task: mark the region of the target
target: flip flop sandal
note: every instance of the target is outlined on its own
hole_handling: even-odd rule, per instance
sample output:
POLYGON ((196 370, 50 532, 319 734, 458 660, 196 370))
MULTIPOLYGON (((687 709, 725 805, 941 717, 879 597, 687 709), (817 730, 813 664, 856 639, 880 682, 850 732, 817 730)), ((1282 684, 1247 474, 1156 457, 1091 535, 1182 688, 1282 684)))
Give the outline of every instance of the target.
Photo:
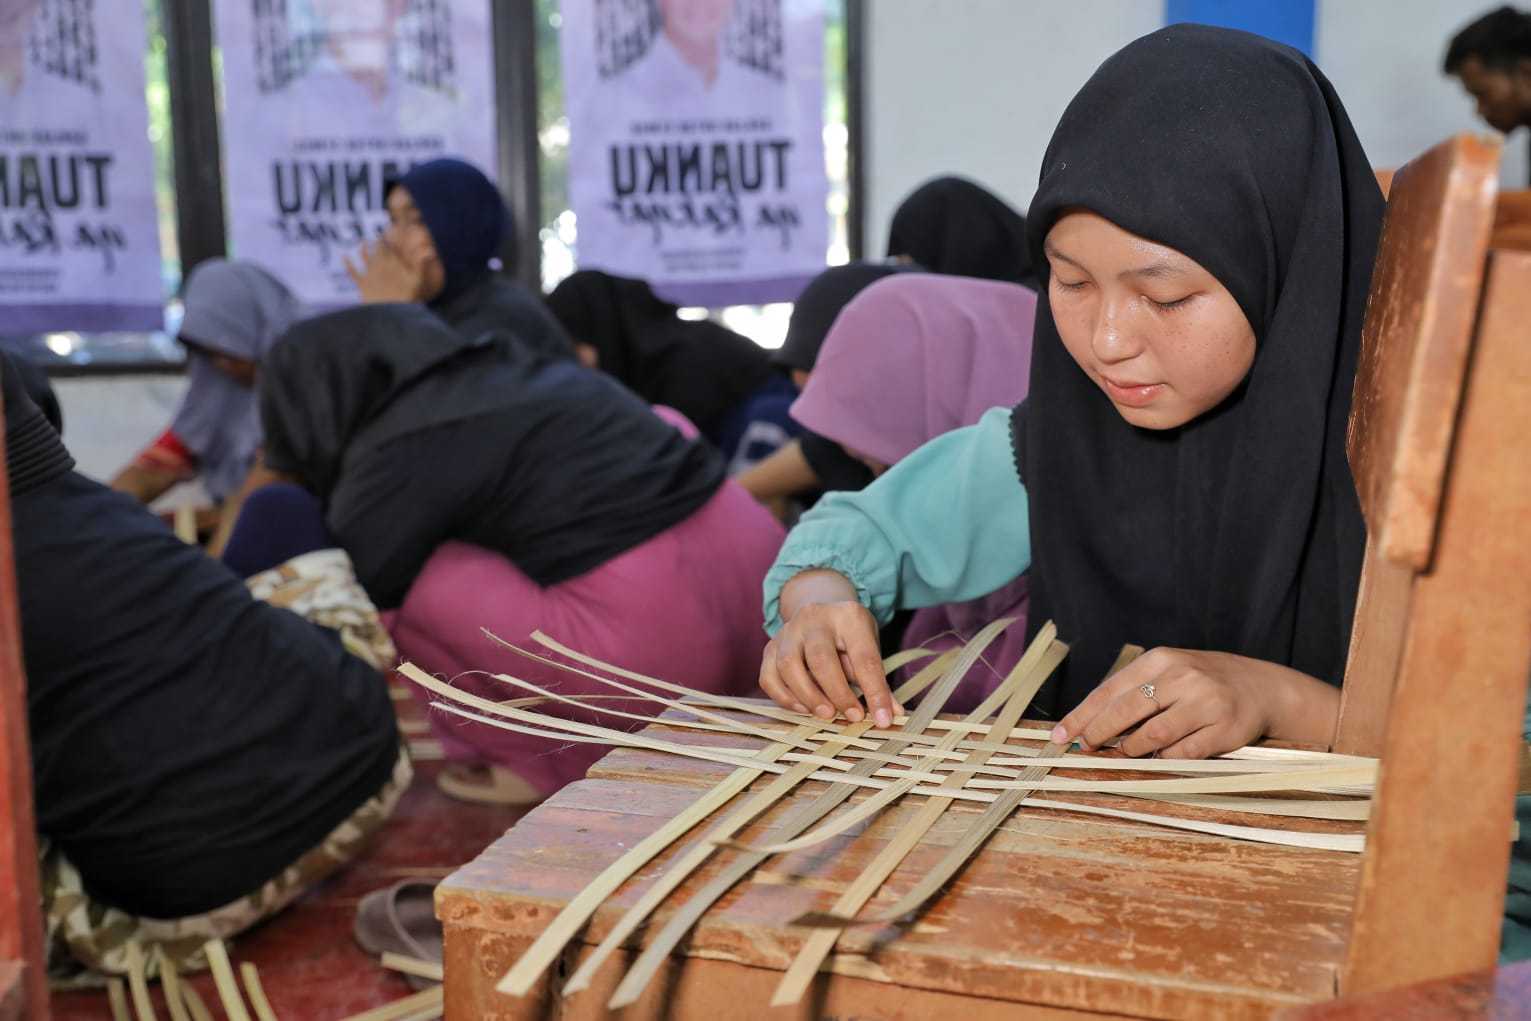
MULTIPOLYGON (((359 903, 354 925, 354 937, 361 948, 375 958, 389 952, 438 964, 443 961, 443 930, 434 913, 434 883, 415 880, 408 880, 366 895, 359 903)), ((405 975, 412 988, 419 990, 438 984, 432 980, 417 976, 405 975)))
POLYGON ((468 766, 453 764, 446 767, 438 774, 436 782, 439 789, 449 797, 467 802, 513 806, 532 805, 544 799, 544 795, 513 771, 497 766, 468 766))

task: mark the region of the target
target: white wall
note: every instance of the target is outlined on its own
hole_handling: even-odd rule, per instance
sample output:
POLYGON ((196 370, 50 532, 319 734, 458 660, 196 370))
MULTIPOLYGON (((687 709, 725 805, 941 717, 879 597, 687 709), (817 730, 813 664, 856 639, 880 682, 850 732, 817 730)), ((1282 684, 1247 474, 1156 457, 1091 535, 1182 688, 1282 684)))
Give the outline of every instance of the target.
POLYGON ((130 376, 54 378, 53 383, 63 415, 65 444, 82 473, 102 481, 110 478, 167 428, 185 389, 185 377, 173 375, 134 375, 130 376))
MULTIPOLYGON (((1495 5, 1488 0, 1317 0, 1315 32, 1315 61, 1333 82, 1375 167, 1395 167, 1444 138, 1464 131, 1493 132, 1475 114, 1472 101, 1455 79, 1443 76, 1439 67, 1451 36, 1475 17, 1495 5)), ((1524 188, 1527 182, 1527 151, 1524 131, 1509 140, 1502 164, 1502 180, 1507 187, 1524 188)))
MULTIPOLYGON (((1030 203, 1049 136, 1068 101, 1101 62, 1124 44, 1162 25, 1163 0, 943 0, 869 0, 867 9, 865 161, 866 204, 865 251, 874 258, 884 252, 889 222, 899 200, 923 180, 942 173, 958 173, 981 181, 1022 210, 1030 203)), ((1438 70, 1448 39, 1492 0, 1316 0, 1315 60, 1334 83, 1374 166, 1393 168, 1443 138, 1462 131, 1489 131, 1456 81, 1438 70)), ((1504 179, 1510 187, 1526 187, 1526 143, 1521 132, 1505 151, 1504 179)))
POLYGON ((1034 193, 1046 144, 1067 103, 1103 60, 1131 40, 1161 26, 1163 5, 1155 0, 1072 0, 1066 3, 1019 0, 871 0, 867 4, 865 159, 866 213, 865 253, 879 258, 885 250, 889 221, 900 199, 929 177, 952 172, 973 178, 1024 210, 1034 193))

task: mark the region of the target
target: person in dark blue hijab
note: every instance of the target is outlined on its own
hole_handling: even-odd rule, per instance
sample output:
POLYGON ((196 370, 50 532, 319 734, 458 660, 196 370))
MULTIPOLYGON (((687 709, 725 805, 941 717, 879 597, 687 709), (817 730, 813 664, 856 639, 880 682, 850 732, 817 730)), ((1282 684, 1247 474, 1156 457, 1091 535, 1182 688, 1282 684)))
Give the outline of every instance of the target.
POLYGON ((523 344, 539 352, 557 357, 573 357, 573 346, 559 323, 530 290, 509 278, 513 265, 497 273, 492 264, 505 238, 514 234, 514 220, 493 183, 477 167, 456 158, 441 158, 418 165, 389 184, 386 201, 391 225, 377 242, 362 247, 359 266, 346 261, 364 303, 413 302, 425 304, 469 340, 496 329, 507 331, 523 344))

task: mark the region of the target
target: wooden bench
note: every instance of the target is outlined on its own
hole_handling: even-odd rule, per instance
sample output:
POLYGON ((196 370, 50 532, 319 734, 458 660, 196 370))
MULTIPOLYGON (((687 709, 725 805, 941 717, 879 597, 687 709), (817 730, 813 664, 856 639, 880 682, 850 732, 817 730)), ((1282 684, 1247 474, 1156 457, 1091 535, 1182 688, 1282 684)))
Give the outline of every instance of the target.
MULTIPOLYGON (((826 846, 770 860, 717 904, 626 1017, 1013 1017, 1023 1003, 1030 1017, 1235 1018, 1490 967, 1495 959, 1531 645, 1531 546, 1524 531, 1531 516, 1531 348, 1531 255, 1490 250, 1498 165, 1498 145, 1464 135, 1435 148, 1396 173, 1368 312, 1349 449, 1370 536, 1346 682, 1337 749, 1382 757, 1381 774, 1364 856, 1271 847, 1021 809, 910 930, 851 930, 801 1005, 767 1012, 766 1001, 804 934, 786 923, 808 909, 823 910, 914 809, 900 806, 826 846)), ((445 927, 448 1018, 598 1017, 626 961, 614 957, 587 991, 558 1003, 559 983, 674 856, 663 855, 610 898, 533 995, 517 1000, 494 992, 495 983, 553 916, 611 861, 688 805, 720 774, 711 766, 621 750, 543 805, 437 890, 437 911, 445 927)), ((955 810, 888 881, 889 896, 908 889, 964 820, 955 810)), ((716 855, 667 902, 675 905, 720 870, 716 855)), ((745 832, 758 835, 809 788, 745 832)))

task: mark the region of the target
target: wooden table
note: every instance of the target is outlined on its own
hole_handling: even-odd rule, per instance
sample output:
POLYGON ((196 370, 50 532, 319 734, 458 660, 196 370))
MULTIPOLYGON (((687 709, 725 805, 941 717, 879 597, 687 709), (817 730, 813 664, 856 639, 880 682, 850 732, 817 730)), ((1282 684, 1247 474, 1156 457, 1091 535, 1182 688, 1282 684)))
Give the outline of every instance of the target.
POLYGON ((21 1021, 25 991, 23 978, 24 967, 21 963, 13 961, 0 961, 0 1021, 21 1021))
POLYGON ((1362 996, 1348 997, 1321 1005, 1293 1009, 1280 1015, 1280 1021, 1371 1021, 1376 1018, 1391 1021, 1531 1021, 1531 960, 1485 971, 1471 973, 1362 996))
MULTIPOLYGON (((907 803, 826 845, 771 859, 712 909, 692 934, 684 958, 676 957, 625 1017, 734 1018, 786 1017, 825 1018, 1015 1018, 1019 1003, 1033 1006, 1029 1017, 1123 1016, 1173 1018, 1265 1017, 1277 1009, 1334 997, 1361 856, 1255 844, 1025 808, 1005 825, 909 932, 853 928, 798 1009, 765 1006, 801 939, 786 923, 806 910, 824 909, 916 807, 907 803)), ((682 810, 729 771, 726 767, 654 753, 618 750, 534 811, 437 890, 437 912, 446 929, 446 1000, 449 1019, 553 1017, 555 975, 524 1001, 497 994, 493 986, 526 946, 603 867, 682 810)), ((886 905, 932 864, 974 816, 959 802, 890 880, 870 906, 886 905)), ((556 971, 565 976, 674 857, 677 847, 649 865, 602 907, 556 971)), ((631 957, 614 956, 589 990, 563 1001, 564 1018, 598 1017, 631 957)), ((718 858, 695 874, 650 922, 656 932, 680 900, 716 874, 718 858)), ((812 783, 744 832, 746 838, 763 834, 777 814, 823 789, 812 783)))

